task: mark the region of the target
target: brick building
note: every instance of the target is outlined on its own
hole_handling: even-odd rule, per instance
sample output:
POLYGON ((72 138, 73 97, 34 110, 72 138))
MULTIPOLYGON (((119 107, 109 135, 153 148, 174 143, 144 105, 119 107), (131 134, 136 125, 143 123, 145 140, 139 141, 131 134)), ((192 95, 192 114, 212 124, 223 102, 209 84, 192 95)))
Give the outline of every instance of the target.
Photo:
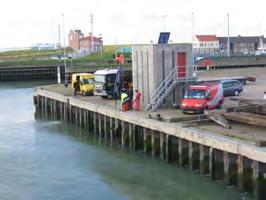
POLYGON ((69 40, 69 46, 73 49, 80 49, 80 38, 81 40, 84 36, 84 34, 80 31, 82 30, 75 29, 77 30, 72 30, 70 31, 68 36, 69 40))
POLYGON ((81 30, 71 30, 69 33, 68 37, 69 41, 69 45, 74 51, 79 52, 99 52, 102 50, 103 46, 103 42, 101 37, 89 36, 84 37, 84 33, 81 32, 81 30))

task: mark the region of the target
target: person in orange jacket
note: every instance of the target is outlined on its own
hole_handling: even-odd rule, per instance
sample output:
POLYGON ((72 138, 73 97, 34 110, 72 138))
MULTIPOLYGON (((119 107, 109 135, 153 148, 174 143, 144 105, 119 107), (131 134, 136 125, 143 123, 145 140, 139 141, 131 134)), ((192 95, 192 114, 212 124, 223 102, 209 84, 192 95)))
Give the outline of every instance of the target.
POLYGON ((141 94, 136 88, 135 93, 134 106, 136 111, 140 111, 140 100, 141 94))

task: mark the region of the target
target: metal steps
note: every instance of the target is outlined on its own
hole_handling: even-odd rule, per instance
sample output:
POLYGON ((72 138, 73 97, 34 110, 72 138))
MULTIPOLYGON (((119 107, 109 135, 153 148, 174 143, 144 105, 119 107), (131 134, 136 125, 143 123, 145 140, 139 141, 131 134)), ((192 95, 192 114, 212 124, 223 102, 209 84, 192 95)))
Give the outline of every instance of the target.
POLYGON ((152 96, 151 101, 151 103, 146 106, 146 110, 149 111, 154 111, 158 108, 165 98, 172 90, 174 87, 176 83, 177 74, 177 68, 175 67, 169 74, 165 79, 159 86, 152 96))

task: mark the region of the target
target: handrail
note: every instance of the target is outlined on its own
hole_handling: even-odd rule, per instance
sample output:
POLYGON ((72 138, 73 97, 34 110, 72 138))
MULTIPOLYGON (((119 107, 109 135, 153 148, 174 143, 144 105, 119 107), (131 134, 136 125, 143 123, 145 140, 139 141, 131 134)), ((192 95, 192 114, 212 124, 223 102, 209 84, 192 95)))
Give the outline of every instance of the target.
POLYGON ((155 91, 153 94, 151 99, 153 99, 155 95, 156 97, 157 95, 157 94, 165 84, 165 82, 169 79, 171 78, 169 77, 172 77, 176 75, 176 67, 172 70, 171 71, 165 79, 166 80, 163 80, 161 84, 159 86, 155 91), (175 74, 172 74, 173 73, 175 74))

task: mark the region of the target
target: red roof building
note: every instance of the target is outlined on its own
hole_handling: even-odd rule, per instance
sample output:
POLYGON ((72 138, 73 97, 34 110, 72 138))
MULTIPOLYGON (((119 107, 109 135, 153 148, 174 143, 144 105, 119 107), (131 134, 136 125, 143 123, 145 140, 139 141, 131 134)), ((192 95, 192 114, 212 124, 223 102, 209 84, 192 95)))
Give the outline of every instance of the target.
POLYGON ((75 51, 85 51, 100 52, 103 46, 103 42, 101 37, 89 36, 84 37, 84 34, 80 31, 82 30, 71 30, 69 34, 69 46, 75 51))
POLYGON ((193 42, 193 49, 195 54, 198 55, 215 54, 219 52, 219 41, 216 35, 195 35, 193 42))
POLYGON ((217 39, 216 35, 196 35, 196 37, 198 40, 199 41, 203 42, 218 41, 218 37, 217 39))

